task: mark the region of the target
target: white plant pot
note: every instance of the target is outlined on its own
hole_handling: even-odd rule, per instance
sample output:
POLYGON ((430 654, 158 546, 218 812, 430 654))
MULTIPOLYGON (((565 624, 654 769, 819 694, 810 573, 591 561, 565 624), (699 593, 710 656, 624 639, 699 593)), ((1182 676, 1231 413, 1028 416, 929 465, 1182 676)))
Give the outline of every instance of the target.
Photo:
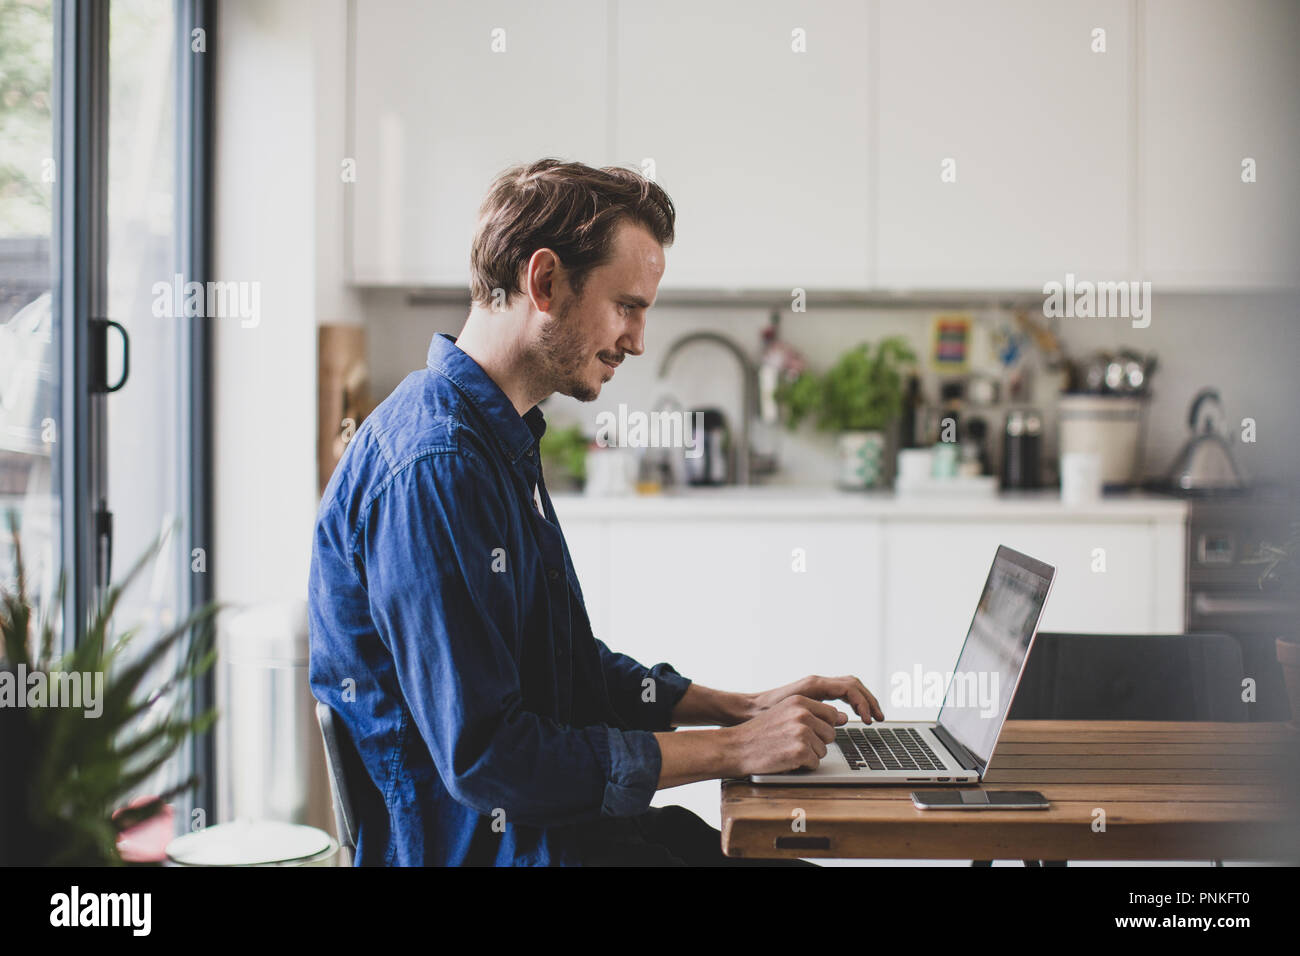
POLYGON ((837 439, 839 462, 839 483, 841 487, 852 489, 865 489, 879 486, 883 480, 884 467, 885 435, 880 431, 852 431, 840 433, 837 439))

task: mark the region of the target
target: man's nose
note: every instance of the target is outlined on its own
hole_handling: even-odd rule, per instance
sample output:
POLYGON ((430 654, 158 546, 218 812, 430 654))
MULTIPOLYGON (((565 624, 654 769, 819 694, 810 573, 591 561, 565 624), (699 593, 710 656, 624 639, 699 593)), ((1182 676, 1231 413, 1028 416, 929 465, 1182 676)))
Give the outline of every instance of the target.
POLYGON ((644 350, 644 337, 645 319, 643 314, 620 339, 620 347, 624 352, 636 356, 643 354, 644 350))

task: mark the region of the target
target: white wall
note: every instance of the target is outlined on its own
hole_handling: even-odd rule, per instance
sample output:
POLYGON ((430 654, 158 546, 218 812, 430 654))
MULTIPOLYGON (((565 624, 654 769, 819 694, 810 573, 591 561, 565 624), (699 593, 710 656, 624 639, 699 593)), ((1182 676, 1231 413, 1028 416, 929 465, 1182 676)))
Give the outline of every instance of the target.
POLYGON ((215 331, 215 540, 210 562, 219 601, 258 603, 305 597, 315 505, 316 275, 315 227, 320 203, 311 171, 317 167, 312 0, 231 0, 221 5, 215 42, 216 72, 214 278, 260 282, 260 324, 246 329, 235 319, 217 323, 215 331))
MULTIPOLYGON (((353 293, 344 281, 343 206, 345 186, 339 175, 345 139, 346 0, 227 0, 220 8, 215 42, 216 76, 214 273, 216 279, 260 282, 260 318, 256 327, 242 328, 238 322, 218 323, 215 333, 215 536, 210 562, 217 600, 234 605, 278 605, 305 601, 317 496, 316 477, 317 325, 360 320, 353 293)), ((329 790, 308 697, 298 712, 277 711, 278 733, 306 748, 295 756, 298 773, 306 766, 305 794, 273 794, 284 806, 306 806, 303 822, 332 829, 329 790)), ((218 764, 253 772, 248 780, 236 773, 217 782, 222 794, 241 784, 267 785, 239 742, 241 729, 255 733, 255 721, 226 723, 218 744, 218 764)), ((249 680, 246 667, 244 689, 260 695, 240 706, 265 716, 269 683, 249 680)), ((292 785, 292 775, 275 777, 276 785, 292 785)), ((306 693, 305 669, 297 690, 306 693)))
POLYGON ((347 143, 347 105, 349 96, 347 70, 348 35, 347 0, 317 0, 311 3, 313 40, 313 81, 315 90, 316 150, 313 166, 316 193, 315 224, 312 237, 316 254, 316 316, 318 324, 360 324, 363 320, 357 294, 346 280, 345 205, 347 190, 352 187, 342 177, 344 160, 352 158, 347 143))

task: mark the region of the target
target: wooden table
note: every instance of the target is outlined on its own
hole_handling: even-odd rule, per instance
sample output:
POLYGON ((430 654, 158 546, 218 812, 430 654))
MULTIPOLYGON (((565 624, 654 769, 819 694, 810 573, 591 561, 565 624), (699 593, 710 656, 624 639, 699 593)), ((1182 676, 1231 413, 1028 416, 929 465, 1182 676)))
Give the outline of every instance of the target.
POLYGON ((722 848, 728 856, 753 857, 1015 860, 1219 860, 1300 861, 1300 732, 1281 723, 1205 723, 1090 721, 1008 721, 983 785, 969 788, 1040 790, 1052 804, 1047 811, 919 811, 909 797, 922 786, 759 786, 744 780, 725 781, 722 788, 722 848), (804 831, 796 828, 801 809, 804 831))

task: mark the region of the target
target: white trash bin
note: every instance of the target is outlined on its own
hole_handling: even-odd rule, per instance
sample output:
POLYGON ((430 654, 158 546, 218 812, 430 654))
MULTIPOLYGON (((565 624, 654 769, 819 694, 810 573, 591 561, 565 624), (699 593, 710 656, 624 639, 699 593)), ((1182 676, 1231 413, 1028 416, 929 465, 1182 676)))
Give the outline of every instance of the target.
POLYGON ((217 822, 248 821, 302 824, 332 831, 329 790, 322 745, 308 678, 308 622, 306 602, 288 602, 231 614, 222 620, 217 671, 216 779, 217 822))

